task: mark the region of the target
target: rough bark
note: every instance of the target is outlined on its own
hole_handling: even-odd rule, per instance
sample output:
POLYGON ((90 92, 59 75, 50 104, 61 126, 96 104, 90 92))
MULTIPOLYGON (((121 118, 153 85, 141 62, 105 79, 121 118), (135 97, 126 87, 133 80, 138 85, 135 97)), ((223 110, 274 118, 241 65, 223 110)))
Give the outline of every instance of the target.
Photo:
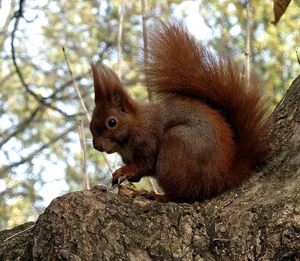
POLYGON ((35 223, 25 224, 13 229, 0 232, 0 260, 193 260, 300 260, 300 75, 294 82, 283 100, 276 108, 273 114, 274 126, 270 135, 271 147, 267 162, 247 181, 237 188, 220 196, 202 203, 187 204, 159 203, 140 198, 130 199, 106 192, 97 186, 91 190, 71 193, 55 199, 35 223))

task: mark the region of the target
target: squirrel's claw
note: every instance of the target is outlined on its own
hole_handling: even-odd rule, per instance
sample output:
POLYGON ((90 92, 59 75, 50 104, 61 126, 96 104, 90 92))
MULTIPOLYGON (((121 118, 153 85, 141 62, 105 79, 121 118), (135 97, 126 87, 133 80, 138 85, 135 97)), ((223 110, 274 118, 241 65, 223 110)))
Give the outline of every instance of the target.
POLYGON ((135 180, 136 180, 137 176, 135 172, 134 172, 132 167, 130 166, 124 166, 116 170, 113 174, 112 180, 112 184, 119 184, 121 183, 126 179, 130 180, 128 181, 135 180))

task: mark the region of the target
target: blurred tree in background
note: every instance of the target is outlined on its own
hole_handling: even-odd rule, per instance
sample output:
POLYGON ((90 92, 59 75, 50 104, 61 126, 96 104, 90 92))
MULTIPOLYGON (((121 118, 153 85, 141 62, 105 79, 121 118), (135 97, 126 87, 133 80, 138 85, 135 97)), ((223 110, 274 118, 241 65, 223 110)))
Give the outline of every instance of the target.
MULTIPOLYGON (((299 66, 297 62, 296 50, 299 48, 300 38, 299 30, 300 26, 300 8, 299 1, 292 1, 285 15, 276 27, 271 23, 274 16, 272 7, 273 3, 271 0, 266 1, 252 0, 250 2, 251 31, 250 35, 251 41, 251 64, 253 72, 261 79, 262 85, 272 103, 272 108, 280 101, 286 89, 291 85, 291 81, 299 74, 299 66)), ((243 63, 246 46, 246 0, 236 1, 231 1, 227 0, 221 1, 216 1, 202 0, 199 6, 199 12, 212 32, 212 37, 207 43, 219 51, 232 53, 239 63, 243 63)))
MULTIPOLYGON (((89 111, 93 109, 93 90, 89 66, 90 61, 102 61, 117 71, 117 43, 119 20, 119 1, 91 0, 86 1, 74 0, 66 1, 50 0, 39 1, 12 0, 0 2, 0 164, 0 228, 10 227, 36 217, 44 208, 47 200, 65 192, 81 189, 80 147, 77 129, 77 120, 82 119, 86 128, 86 139, 90 140, 91 136, 65 62, 62 47, 66 49, 75 78, 89 111)), ((269 23, 273 18, 271 0, 263 4, 257 0, 251 0, 252 26, 251 40, 252 54, 252 67, 255 73, 259 75, 270 99, 272 105, 279 101, 283 93, 299 71, 296 59, 295 51, 299 42, 300 13, 299 3, 293 2, 277 27, 269 23)), ((148 0, 146 4, 148 18, 147 25, 149 29, 157 19, 165 20, 173 15, 185 19, 187 24, 198 37, 203 38, 212 47, 223 52, 230 52, 241 65, 244 64, 246 16, 244 0, 230 1, 209 1, 205 0, 191 1, 160 1, 148 0), (211 34, 205 36, 201 35, 207 25, 211 34)), ((143 84, 143 74, 138 70, 138 62, 142 57, 138 49, 142 42, 141 2, 137 1, 125 1, 122 43, 122 81, 134 96, 142 100, 147 98, 143 84)), ((109 182, 108 171, 100 154, 93 150, 89 143, 88 152, 88 171, 92 185, 109 182)))

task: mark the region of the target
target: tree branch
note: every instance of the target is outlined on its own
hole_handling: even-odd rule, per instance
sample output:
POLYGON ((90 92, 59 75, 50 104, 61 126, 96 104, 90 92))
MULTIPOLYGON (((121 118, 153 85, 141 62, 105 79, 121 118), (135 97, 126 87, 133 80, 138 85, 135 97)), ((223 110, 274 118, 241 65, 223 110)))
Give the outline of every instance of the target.
POLYGON ((3 26, 0 31, 0 49, 4 48, 3 47, 3 45, 6 39, 8 29, 11 21, 14 15, 13 16, 14 12, 15 2, 16 1, 12 0, 10 5, 10 9, 9 11, 6 19, 3 26))
MULTIPOLYGON (((10 129, 14 128, 14 131, 10 132, 6 131, 3 133, 1 133, 2 139, 0 142, 0 148, 12 138, 24 130, 31 122, 36 116, 37 112, 43 107, 37 105, 36 109, 31 112, 30 116, 17 125, 17 126, 8 128, 10 129)), ((61 87, 56 91, 51 94, 48 98, 54 99, 58 100, 57 95, 60 92, 70 85, 72 84, 72 80, 68 80, 68 81, 61 85, 61 87)), ((4 83, 7 80, 14 74, 12 73, 11 73, 7 75, 0 81, 0 85, 4 83)), ((89 74, 89 72, 87 72, 77 76, 74 80, 77 81, 83 78, 89 74)), ((68 118, 71 118, 83 115, 83 113, 75 113, 77 114, 68 115, 68 118)), ((65 100, 63 99, 58 99, 61 100, 65 100)), ((78 97, 73 97, 76 98, 78 97)))
POLYGON ((0 86, 1 86, 15 74, 15 71, 12 71, 10 72, 6 75, 0 80, 0 86))
POLYGON ((13 168, 23 164, 28 161, 32 160, 36 155, 40 153, 51 145, 55 143, 62 138, 72 131, 74 131, 77 127, 76 125, 69 128, 62 133, 51 140, 33 152, 28 155, 28 156, 21 158, 21 160, 12 163, 1 168, 0 172, 0 176, 4 174, 13 168))
POLYGON ((35 117, 40 109, 40 106, 36 107, 31 113, 29 117, 22 121, 15 129, 15 130, 7 134, 5 133, 1 136, 7 136, 5 137, 4 137, 0 143, 0 148, 6 143, 13 137, 14 137, 19 133, 23 131, 31 122, 35 117))
POLYGON ((14 18, 15 16, 15 21, 13 29, 11 36, 11 51, 13 64, 15 68, 17 74, 22 84, 26 90, 26 92, 30 94, 38 103, 43 105, 59 113, 65 117, 74 117, 74 115, 70 115, 66 113, 60 109, 52 105, 51 102, 48 97, 42 97, 42 96, 35 93, 26 82, 20 69, 17 63, 16 56, 15 46, 15 42, 16 32, 17 32, 20 19, 23 17, 23 9, 25 1, 26 0, 20 0, 19 5, 19 10, 15 12, 14 18))

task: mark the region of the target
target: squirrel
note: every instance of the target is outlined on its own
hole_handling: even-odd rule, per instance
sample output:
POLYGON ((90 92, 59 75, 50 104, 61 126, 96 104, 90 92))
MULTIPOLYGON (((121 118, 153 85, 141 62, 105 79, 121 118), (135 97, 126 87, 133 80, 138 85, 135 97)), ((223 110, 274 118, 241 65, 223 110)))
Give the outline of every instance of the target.
POLYGON ((166 195, 159 195, 154 193, 140 192, 141 195, 151 196, 158 201, 188 202, 201 201, 210 198, 234 187, 249 176, 251 169, 262 159, 267 147, 267 137, 270 126, 270 122, 266 116, 266 107, 262 99, 262 95, 256 84, 252 83, 248 87, 240 69, 225 55, 218 55, 201 45, 189 32, 183 23, 176 21, 160 25, 150 33, 147 47, 148 59, 145 69, 147 88, 158 98, 153 102, 141 103, 130 97, 113 71, 103 64, 91 63, 94 84, 95 100, 95 107, 90 125, 90 129, 93 137, 93 145, 96 150, 109 153, 118 152, 126 165, 113 172, 113 184, 121 180, 137 181, 144 176, 154 176, 166 195))

